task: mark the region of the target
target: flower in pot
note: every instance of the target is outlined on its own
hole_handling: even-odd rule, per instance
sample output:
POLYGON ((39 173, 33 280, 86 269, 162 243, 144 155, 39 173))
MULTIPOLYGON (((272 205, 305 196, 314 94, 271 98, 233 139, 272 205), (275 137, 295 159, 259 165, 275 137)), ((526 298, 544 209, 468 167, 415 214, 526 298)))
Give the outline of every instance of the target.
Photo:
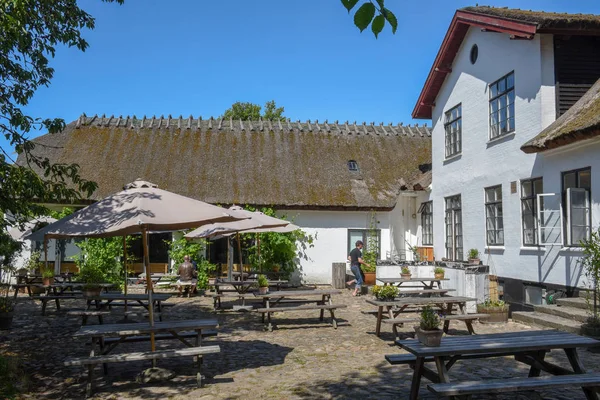
POLYGON ((444 279, 445 272, 444 268, 440 267, 435 267, 434 270, 434 275, 435 279, 444 279))
POLYGON ((475 265, 479 265, 480 261, 480 257, 479 259, 480 254, 478 250, 474 248, 472 249, 470 249, 468 253, 468 260, 469 264, 475 265))
POLYGON ((97 268, 92 266, 87 265, 82 267, 78 276, 78 280, 84 284, 83 289, 83 293, 84 297, 95 297, 99 296, 102 288, 101 288, 100 284, 104 282, 105 280, 104 274, 97 268))
POLYGON ((0 330, 9 329, 11 328, 14 314, 15 303, 12 298, 8 296, 8 292, 5 296, 0 297, 0 330))
POLYGON ((397 297, 399 293, 399 289, 395 286, 390 285, 384 286, 375 285, 373 288, 373 293, 377 300, 384 301, 393 301, 397 297))
POLYGON ((43 285, 46 286, 52 285, 54 282, 54 271, 51 269, 47 269, 43 271, 42 274, 43 285))
POLYGON ((439 329, 441 321, 438 315, 430 306, 426 306, 422 311, 420 315, 420 324, 415 329, 418 340, 426 346, 436 347, 440 346, 442 335, 443 337, 443 331, 439 329))
POLYGON ((257 282, 259 289, 259 294, 267 294, 268 290, 269 284, 268 280, 265 275, 260 274, 257 278, 257 282))
POLYGON ((401 270, 401 278, 404 279, 410 279, 411 277, 411 272, 408 266, 403 266, 401 270))
POLYGON ((486 323, 502 323, 508 321, 508 317, 509 305, 501 300, 492 300, 488 298, 483 303, 477 304, 477 313, 481 313, 488 314, 489 318, 481 319, 481 322, 486 323))

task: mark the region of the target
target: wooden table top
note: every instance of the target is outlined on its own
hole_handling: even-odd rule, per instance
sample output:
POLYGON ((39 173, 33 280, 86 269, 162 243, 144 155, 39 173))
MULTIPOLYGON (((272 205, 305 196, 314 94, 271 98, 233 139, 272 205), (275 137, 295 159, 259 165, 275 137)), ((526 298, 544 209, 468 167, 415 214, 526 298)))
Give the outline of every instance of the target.
POLYGON ((121 324, 87 325, 81 327, 74 335, 74 337, 92 336, 96 337, 100 336, 104 337, 115 336, 128 336, 171 331, 180 331, 204 329, 214 329, 218 327, 218 321, 215 319, 199 319, 197 320, 191 320, 169 321, 155 322, 154 326, 150 326, 148 322, 121 324))
MULTIPOLYGON (((248 285, 252 285, 257 284, 257 280, 243 280, 245 281, 237 280, 223 280, 219 279, 215 281, 215 285, 237 285, 241 286, 248 285)), ((287 280, 270 280, 268 281, 270 285, 274 285, 288 283, 290 282, 287 280)))
POLYGON ((386 283, 407 282, 433 282, 446 281, 451 280, 448 278, 444 278, 440 279, 434 278, 416 278, 404 279, 400 277, 396 278, 376 278, 376 280, 386 283))
POLYGON ((366 302, 377 306, 394 306, 417 305, 440 304, 458 303, 462 303, 470 301, 477 301, 477 299, 468 297, 458 296, 445 296, 441 297, 410 297, 398 298, 392 301, 381 301, 374 298, 372 299, 367 299, 366 302))
POLYGON ((292 290, 278 291, 272 292, 265 294, 254 293, 254 296, 259 298, 282 297, 292 297, 312 296, 317 295, 321 296, 324 295, 341 294, 341 290, 337 289, 317 289, 315 290, 292 290))
POLYGON ((443 336, 440 347, 428 347, 416 340, 397 340, 396 345, 419 357, 436 356, 445 356, 492 353, 504 353, 509 352, 520 353, 530 351, 600 346, 600 341, 570 333, 550 330, 530 331, 491 334, 484 334, 468 336, 443 336))

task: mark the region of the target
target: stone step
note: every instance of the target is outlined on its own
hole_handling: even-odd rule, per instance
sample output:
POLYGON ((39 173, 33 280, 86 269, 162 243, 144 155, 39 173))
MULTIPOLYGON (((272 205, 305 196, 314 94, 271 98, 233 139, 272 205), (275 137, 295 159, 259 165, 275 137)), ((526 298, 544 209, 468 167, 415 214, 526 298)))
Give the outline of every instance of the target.
MULTIPOLYGON (((583 298, 589 297, 591 301, 592 300, 593 302, 593 290, 587 289, 580 289, 579 288, 578 297, 583 298)), ((600 297, 600 294, 599 295, 600 297)))
POLYGON ((568 307, 569 306, 546 305, 534 305, 534 311, 539 313, 543 313, 557 316, 575 321, 585 322, 589 315, 587 311, 580 308, 568 307))
POLYGON ((565 298, 557 299, 556 302, 557 305, 562 306, 577 308, 586 310, 588 309, 588 305, 587 304, 586 299, 579 297, 572 297, 570 298, 565 298))
POLYGON ((514 322, 520 322, 526 324, 556 329, 562 331, 579 334, 581 329, 581 323, 572 320, 549 314, 536 312, 512 312, 512 318, 514 322))

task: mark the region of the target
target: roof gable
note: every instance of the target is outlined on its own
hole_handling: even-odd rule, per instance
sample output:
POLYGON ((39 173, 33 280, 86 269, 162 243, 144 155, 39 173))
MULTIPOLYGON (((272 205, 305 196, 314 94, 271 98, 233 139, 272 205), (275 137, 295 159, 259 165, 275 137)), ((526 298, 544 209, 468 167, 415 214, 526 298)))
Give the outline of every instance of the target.
POLYGON ((99 184, 94 200, 119 191, 125 183, 141 178, 156 183, 160 188, 211 203, 269 205, 292 208, 392 209, 400 190, 428 187, 418 166, 431 162, 431 129, 424 126, 315 122, 248 121, 184 118, 82 117, 68 125, 63 132, 36 138, 36 152, 54 162, 79 164, 82 176, 99 184), (348 171, 348 160, 357 160, 359 172, 348 171))
POLYGON ((412 113, 414 119, 431 119, 433 106, 446 77, 452 70, 453 62, 469 28, 473 26, 494 32, 500 32, 508 34, 513 38, 530 39, 537 33, 583 33, 600 35, 600 15, 594 15, 554 13, 482 6, 468 7, 457 10, 452 20, 429 73, 412 113))

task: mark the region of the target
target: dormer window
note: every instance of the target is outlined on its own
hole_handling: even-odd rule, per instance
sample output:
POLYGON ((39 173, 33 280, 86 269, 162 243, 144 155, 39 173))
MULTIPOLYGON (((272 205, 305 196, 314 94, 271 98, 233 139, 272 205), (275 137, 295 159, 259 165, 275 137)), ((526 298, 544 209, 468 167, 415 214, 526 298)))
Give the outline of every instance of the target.
POLYGON ((354 160, 349 160, 348 163, 348 167, 349 171, 354 172, 358 172, 359 170, 358 163, 354 160))

